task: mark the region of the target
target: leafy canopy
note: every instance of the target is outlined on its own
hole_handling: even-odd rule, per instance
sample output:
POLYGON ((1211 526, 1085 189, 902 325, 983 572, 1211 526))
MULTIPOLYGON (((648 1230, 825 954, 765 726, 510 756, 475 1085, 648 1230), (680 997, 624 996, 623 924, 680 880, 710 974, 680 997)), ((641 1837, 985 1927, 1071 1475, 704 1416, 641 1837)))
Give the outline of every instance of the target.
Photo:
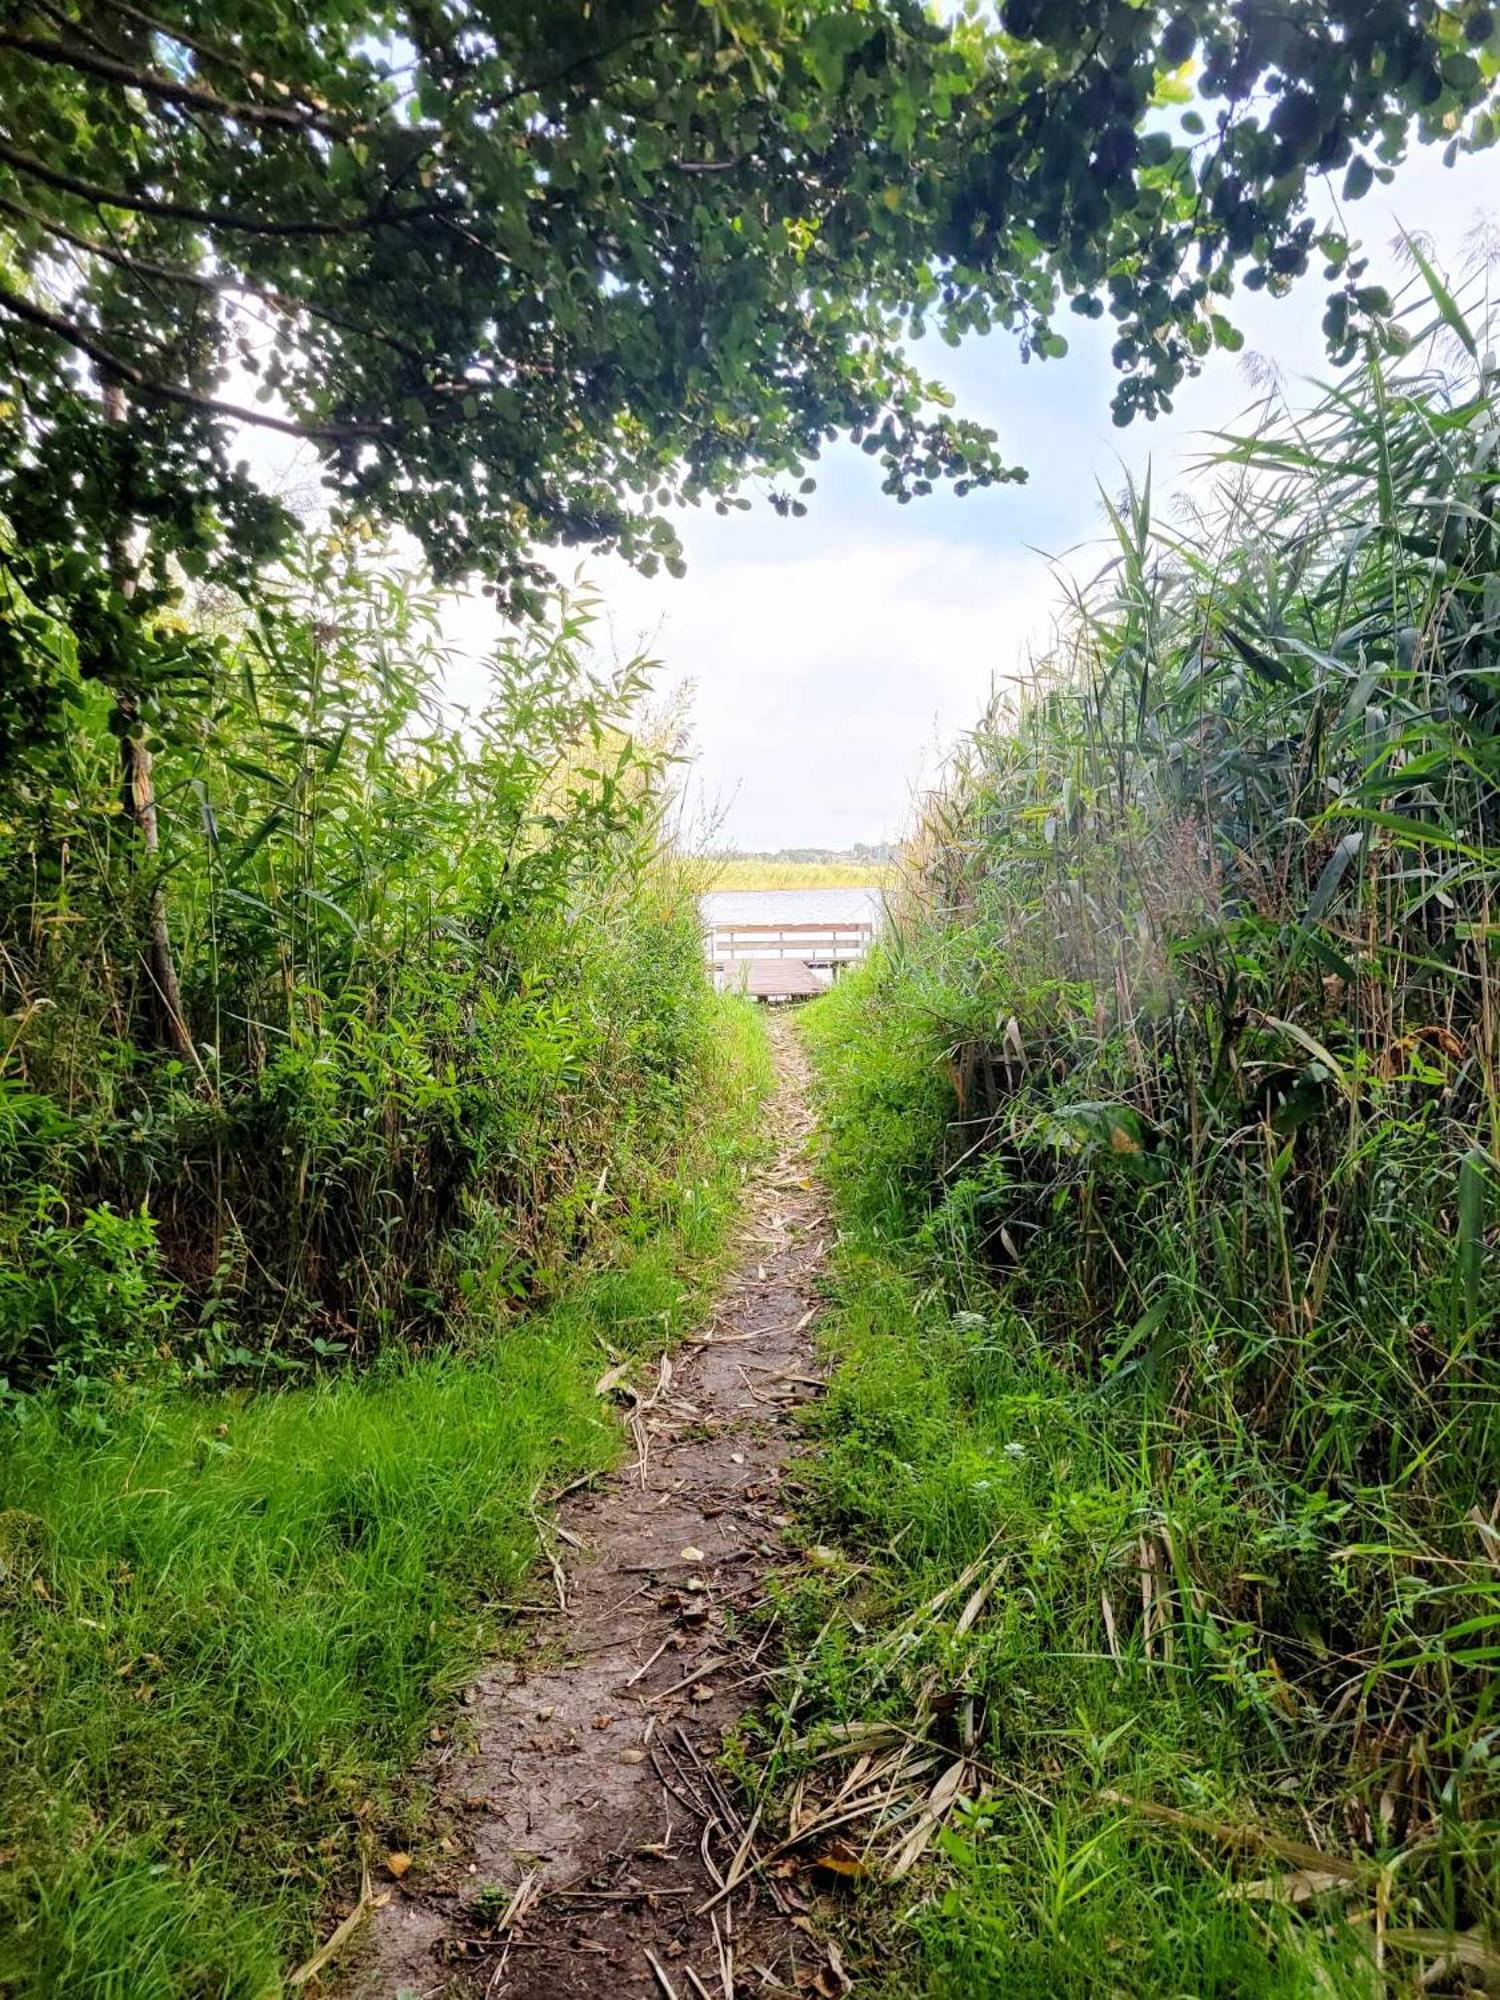
POLYGON ((1329 333, 1343 341, 1381 301, 1304 213, 1309 177, 1334 172, 1351 200, 1399 162, 1411 136, 1487 145, 1500 34, 1476 0, 1006 0, 998 21, 970 11, 946 26, 899 0, 241 0, 13 0, 0 27, 0 399, 0 505, 25 543, 98 548, 101 522, 148 522, 152 555, 232 575, 275 546, 278 514, 230 457, 236 416, 312 440, 342 501, 414 530, 441 577, 479 570, 524 606, 543 579, 531 550, 549 540, 616 548, 644 568, 680 563, 664 507, 731 503, 748 474, 769 475, 776 506, 800 513, 811 460, 839 433, 863 441, 897 499, 1022 476, 906 357, 908 336, 1006 328, 1030 357, 1060 356, 1067 309, 1117 321, 1118 420, 1156 412, 1212 345, 1238 339, 1222 307, 1235 278, 1283 289, 1321 249, 1341 287, 1329 333))

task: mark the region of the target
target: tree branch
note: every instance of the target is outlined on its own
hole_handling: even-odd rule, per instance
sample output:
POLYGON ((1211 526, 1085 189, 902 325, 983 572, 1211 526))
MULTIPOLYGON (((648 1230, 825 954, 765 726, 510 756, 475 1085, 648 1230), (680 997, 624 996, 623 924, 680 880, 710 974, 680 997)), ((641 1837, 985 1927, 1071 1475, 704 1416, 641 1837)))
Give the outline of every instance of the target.
MULTIPOLYGON (((163 21, 124 0, 100 0, 110 11, 192 52, 204 61, 228 71, 252 86, 279 93, 324 115, 331 116, 330 107, 306 91, 277 79, 265 77, 223 50, 194 36, 182 28, 163 21)), ((56 16, 54 9, 43 0, 39 0, 45 11, 56 16)))
POLYGON ((395 426, 377 420, 334 424, 311 424, 209 397, 176 385, 161 383, 114 353, 84 329, 0 284, 0 311, 47 332, 87 356, 110 376, 146 397, 228 420, 263 428, 306 441, 335 444, 387 438, 394 434, 395 426))
POLYGON ((224 98, 208 88, 179 82, 154 71, 138 69, 122 61, 52 39, 0 28, 0 43, 35 61, 70 67, 161 101, 244 123, 302 133, 312 129, 340 140, 350 136, 350 129, 332 123, 315 112, 291 106, 266 106, 224 98))
POLYGON ((260 300, 293 318, 300 312, 387 347, 425 371, 432 358, 384 329, 371 327, 331 308, 305 300, 296 300, 254 283, 242 274, 218 278, 183 266, 164 265, 128 254, 117 247, 80 234, 42 212, 0 194, 0 211, 35 227, 87 255, 94 256, 132 276, 223 296, 241 293, 260 300))
POLYGON ((180 203, 133 194, 83 181, 0 139, 0 161, 22 174, 94 205, 114 207, 167 220, 182 221, 209 229, 223 229, 237 233, 296 238, 338 237, 365 233, 381 227, 393 227, 446 212, 441 205, 425 204, 400 210, 377 207, 360 216, 334 220, 297 222, 262 219, 231 212, 215 212, 180 203))

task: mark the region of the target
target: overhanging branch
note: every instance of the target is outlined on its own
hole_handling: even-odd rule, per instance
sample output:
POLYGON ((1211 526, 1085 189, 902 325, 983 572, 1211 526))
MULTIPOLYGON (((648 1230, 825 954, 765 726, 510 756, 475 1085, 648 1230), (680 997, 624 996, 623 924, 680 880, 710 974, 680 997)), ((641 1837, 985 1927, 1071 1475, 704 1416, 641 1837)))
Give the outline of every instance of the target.
POLYGON ((251 102, 227 99, 207 88, 177 81, 154 71, 143 70, 109 56, 52 39, 0 28, 0 44, 36 61, 73 68, 165 103, 183 106, 241 123, 299 132, 313 130, 340 139, 350 136, 349 131, 312 111, 294 106, 258 105, 251 102))
POLYGON ((441 205, 427 204, 400 209, 379 206, 359 216, 337 219, 298 221, 270 220, 234 212, 219 212, 86 182, 0 139, 0 160, 18 173, 90 203, 231 232, 290 238, 319 238, 355 235, 445 213, 441 205))
POLYGON ((392 437, 395 427, 376 420, 334 424, 312 424, 214 398, 154 378, 116 354, 85 329, 0 284, 0 311, 49 333, 86 356, 115 381, 123 383, 149 399, 166 402, 230 421, 240 422, 310 442, 342 444, 392 437))

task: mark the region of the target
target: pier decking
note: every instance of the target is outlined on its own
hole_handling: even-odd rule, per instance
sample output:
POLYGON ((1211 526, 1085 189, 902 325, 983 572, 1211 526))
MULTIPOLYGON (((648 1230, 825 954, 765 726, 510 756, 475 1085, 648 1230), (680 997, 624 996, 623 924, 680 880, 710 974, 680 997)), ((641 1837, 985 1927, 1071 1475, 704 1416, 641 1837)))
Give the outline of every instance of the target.
POLYGON ((784 958, 740 959, 724 967, 723 990, 743 993, 748 997, 764 1001, 812 997, 826 989, 811 966, 803 960, 784 958))
POLYGON ((826 989, 843 965, 859 962, 867 952, 874 937, 874 922, 864 920, 855 922, 796 923, 729 923, 712 925, 706 932, 706 952, 711 972, 725 990, 739 991, 764 1002, 808 998, 826 989))

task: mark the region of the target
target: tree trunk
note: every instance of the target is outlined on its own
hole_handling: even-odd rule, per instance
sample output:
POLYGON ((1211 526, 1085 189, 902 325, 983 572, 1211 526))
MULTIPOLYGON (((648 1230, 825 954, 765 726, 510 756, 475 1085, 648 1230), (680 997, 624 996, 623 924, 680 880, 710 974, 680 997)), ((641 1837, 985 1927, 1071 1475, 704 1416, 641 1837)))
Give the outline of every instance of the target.
MULTIPOLYGON (((147 888, 144 934, 137 947, 150 989, 150 1010, 160 1045, 172 1049, 201 1074, 201 1064, 184 1019, 180 988, 168 924, 166 901, 158 870, 160 840, 151 753, 140 733, 139 709, 133 696, 115 691, 115 709, 121 753, 121 798, 124 812, 138 839, 150 877, 147 888)), ((129 509, 122 503, 110 558, 116 586, 125 597, 132 596, 136 581, 128 547, 129 509)), ((112 421, 125 423, 128 409, 122 387, 109 382, 103 388, 103 407, 112 421)))

